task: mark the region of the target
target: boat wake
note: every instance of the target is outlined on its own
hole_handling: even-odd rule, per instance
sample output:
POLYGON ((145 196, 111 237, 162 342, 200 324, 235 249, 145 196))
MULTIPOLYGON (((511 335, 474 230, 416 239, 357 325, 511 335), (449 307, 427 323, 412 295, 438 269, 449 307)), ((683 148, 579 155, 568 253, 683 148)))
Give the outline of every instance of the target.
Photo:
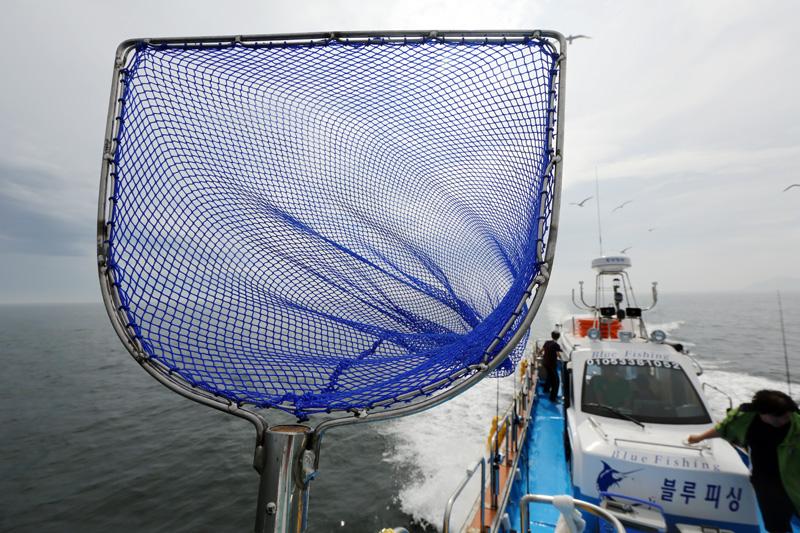
MULTIPOLYGON (((507 406, 513 396, 515 383, 519 381, 517 375, 499 379, 486 379, 453 400, 420 414, 377 425, 379 431, 391 444, 383 460, 392 465, 395 475, 403 481, 396 503, 402 511, 412 516, 416 522, 441 530, 444 510, 452 493, 465 476, 465 467, 473 468, 487 451, 487 441, 493 417, 497 416, 498 394, 500 406, 507 406)), ((452 524, 462 524, 480 490, 476 476, 458 500, 452 514, 452 524)))
POLYGON ((651 332, 657 330, 661 330, 670 335, 679 330, 686 321, 680 320, 672 321, 661 323, 652 322, 648 323, 648 327, 651 332))
MULTIPOLYGON (((765 389, 785 390, 785 385, 768 378, 714 369, 709 369, 707 365, 703 375, 699 376, 700 382, 712 385, 730 396, 734 408, 740 404, 750 402, 755 392, 765 389)), ((713 389, 706 388, 706 394, 711 405, 713 417, 717 420, 723 420, 729 407, 728 400, 725 396, 713 389)))

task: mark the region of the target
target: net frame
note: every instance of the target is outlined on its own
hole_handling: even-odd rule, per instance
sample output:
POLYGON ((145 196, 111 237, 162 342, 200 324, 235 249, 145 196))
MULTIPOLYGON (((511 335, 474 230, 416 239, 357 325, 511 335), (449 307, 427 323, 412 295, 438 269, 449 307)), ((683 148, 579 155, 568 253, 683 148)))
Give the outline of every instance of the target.
MULTIPOLYGON (((361 409, 351 409, 357 417, 325 421, 317 431, 318 437, 328 428, 354 422, 404 416, 439 404, 464 391, 485 377, 502 364, 524 336, 543 299, 553 260, 557 235, 562 167, 565 75, 565 40, 558 32, 535 31, 417 32, 358 32, 154 39, 124 41, 117 50, 105 137, 98 212, 98 266, 103 299, 114 329, 130 353, 145 370, 168 388, 195 401, 249 420, 255 424, 260 435, 268 424, 260 414, 244 408, 243 402, 221 396, 184 379, 161 361, 148 355, 141 336, 125 311, 125 303, 113 268, 109 268, 109 250, 114 199, 110 196, 115 180, 114 166, 120 125, 119 121, 123 89, 122 74, 139 43, 169 47, 224 48, 242 46, 321 46, 333 42, 359 43, 367 45, 433 40, 444 43, 461 42, 479 43, 522 42, 532 39, 545 41, 559 56, 555 63, 557 71, 550 89, 552 110, 549 127, 553 134, 548 141, 551 158, 543 177, 542 196, 550 195, 550 202, 542 201, 539 216, 539 239, 537 257, 540 267, 514 312, 485 351, 484 362, 466 367, 443 379, 387 401, 375 402, 361 409), (514 337, 503 343, 503 339, 516 323, 517 328, 514 337), (499 353, 493 353, 500 343, 504 346, 499 353)), ((299 419, 305 415, 302 411, 295 411, 299 419)))

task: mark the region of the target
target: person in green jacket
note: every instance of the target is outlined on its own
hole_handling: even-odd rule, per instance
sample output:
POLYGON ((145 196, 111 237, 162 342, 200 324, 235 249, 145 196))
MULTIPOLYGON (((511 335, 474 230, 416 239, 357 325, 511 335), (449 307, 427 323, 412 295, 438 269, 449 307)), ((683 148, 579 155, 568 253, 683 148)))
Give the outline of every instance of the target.
POLYGON ((722 422, 700 435, 689 435, 688 442, 692 445, 708 438, 721 437, 728 441, 748 448, 751 464, 751 480, 765 527, 771 533, 785 533, 793 531, 790 522, 793 514, 800 517, 800 440, 800 415, 797 404, 787 395, 779 391, 761 390, 754 395, 752 402, 731 410, 722 422))

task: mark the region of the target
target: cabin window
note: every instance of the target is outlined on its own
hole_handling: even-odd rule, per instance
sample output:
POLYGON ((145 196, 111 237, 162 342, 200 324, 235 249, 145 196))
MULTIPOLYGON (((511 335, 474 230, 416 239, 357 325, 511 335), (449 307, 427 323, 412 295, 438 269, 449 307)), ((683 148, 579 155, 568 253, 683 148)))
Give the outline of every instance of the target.
POLYGON ((711 423, 711 418, 695 388, 679 363, 661 360, 608 358, 588 360, 585 366, 582 394, 581 411, 599 416, 615 418, 633 418, 641 422, 668 424, 696 424, 711 423))

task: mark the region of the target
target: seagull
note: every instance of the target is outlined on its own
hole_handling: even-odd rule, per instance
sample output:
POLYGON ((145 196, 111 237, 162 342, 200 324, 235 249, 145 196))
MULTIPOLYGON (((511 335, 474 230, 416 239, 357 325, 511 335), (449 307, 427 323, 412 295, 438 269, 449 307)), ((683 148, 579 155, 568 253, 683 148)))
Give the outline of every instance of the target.
POLYGON ((800 187, 800 184, 792 184, 783 190, 783 192, 785 192, 791 188, 794 187, 800 187))
POLYGON ((627 252, 627 250, 631 249, 633 247, 628 247, 621 250, 620 249, 620 253, 624 253, 623 254, 627 252))
POLYGON ((571 35, 567 37, 566 36, 566 41, 571 45, 574 39, 584 38, 588 38, 590 39, 591 37, 584 35, 571 35))
POLYGON ((580 207, 583 207, 583 204, 592 198, 594 197, 589 197, 578 203, 571 202, 570 205, 576 205, 580 207))
POLYGON ((616 207, 612 212, 612 213, 619 209, 620 209, 626 205, 627 204, 633 202, 631 201, 627 201, 622 204, 616 207))

